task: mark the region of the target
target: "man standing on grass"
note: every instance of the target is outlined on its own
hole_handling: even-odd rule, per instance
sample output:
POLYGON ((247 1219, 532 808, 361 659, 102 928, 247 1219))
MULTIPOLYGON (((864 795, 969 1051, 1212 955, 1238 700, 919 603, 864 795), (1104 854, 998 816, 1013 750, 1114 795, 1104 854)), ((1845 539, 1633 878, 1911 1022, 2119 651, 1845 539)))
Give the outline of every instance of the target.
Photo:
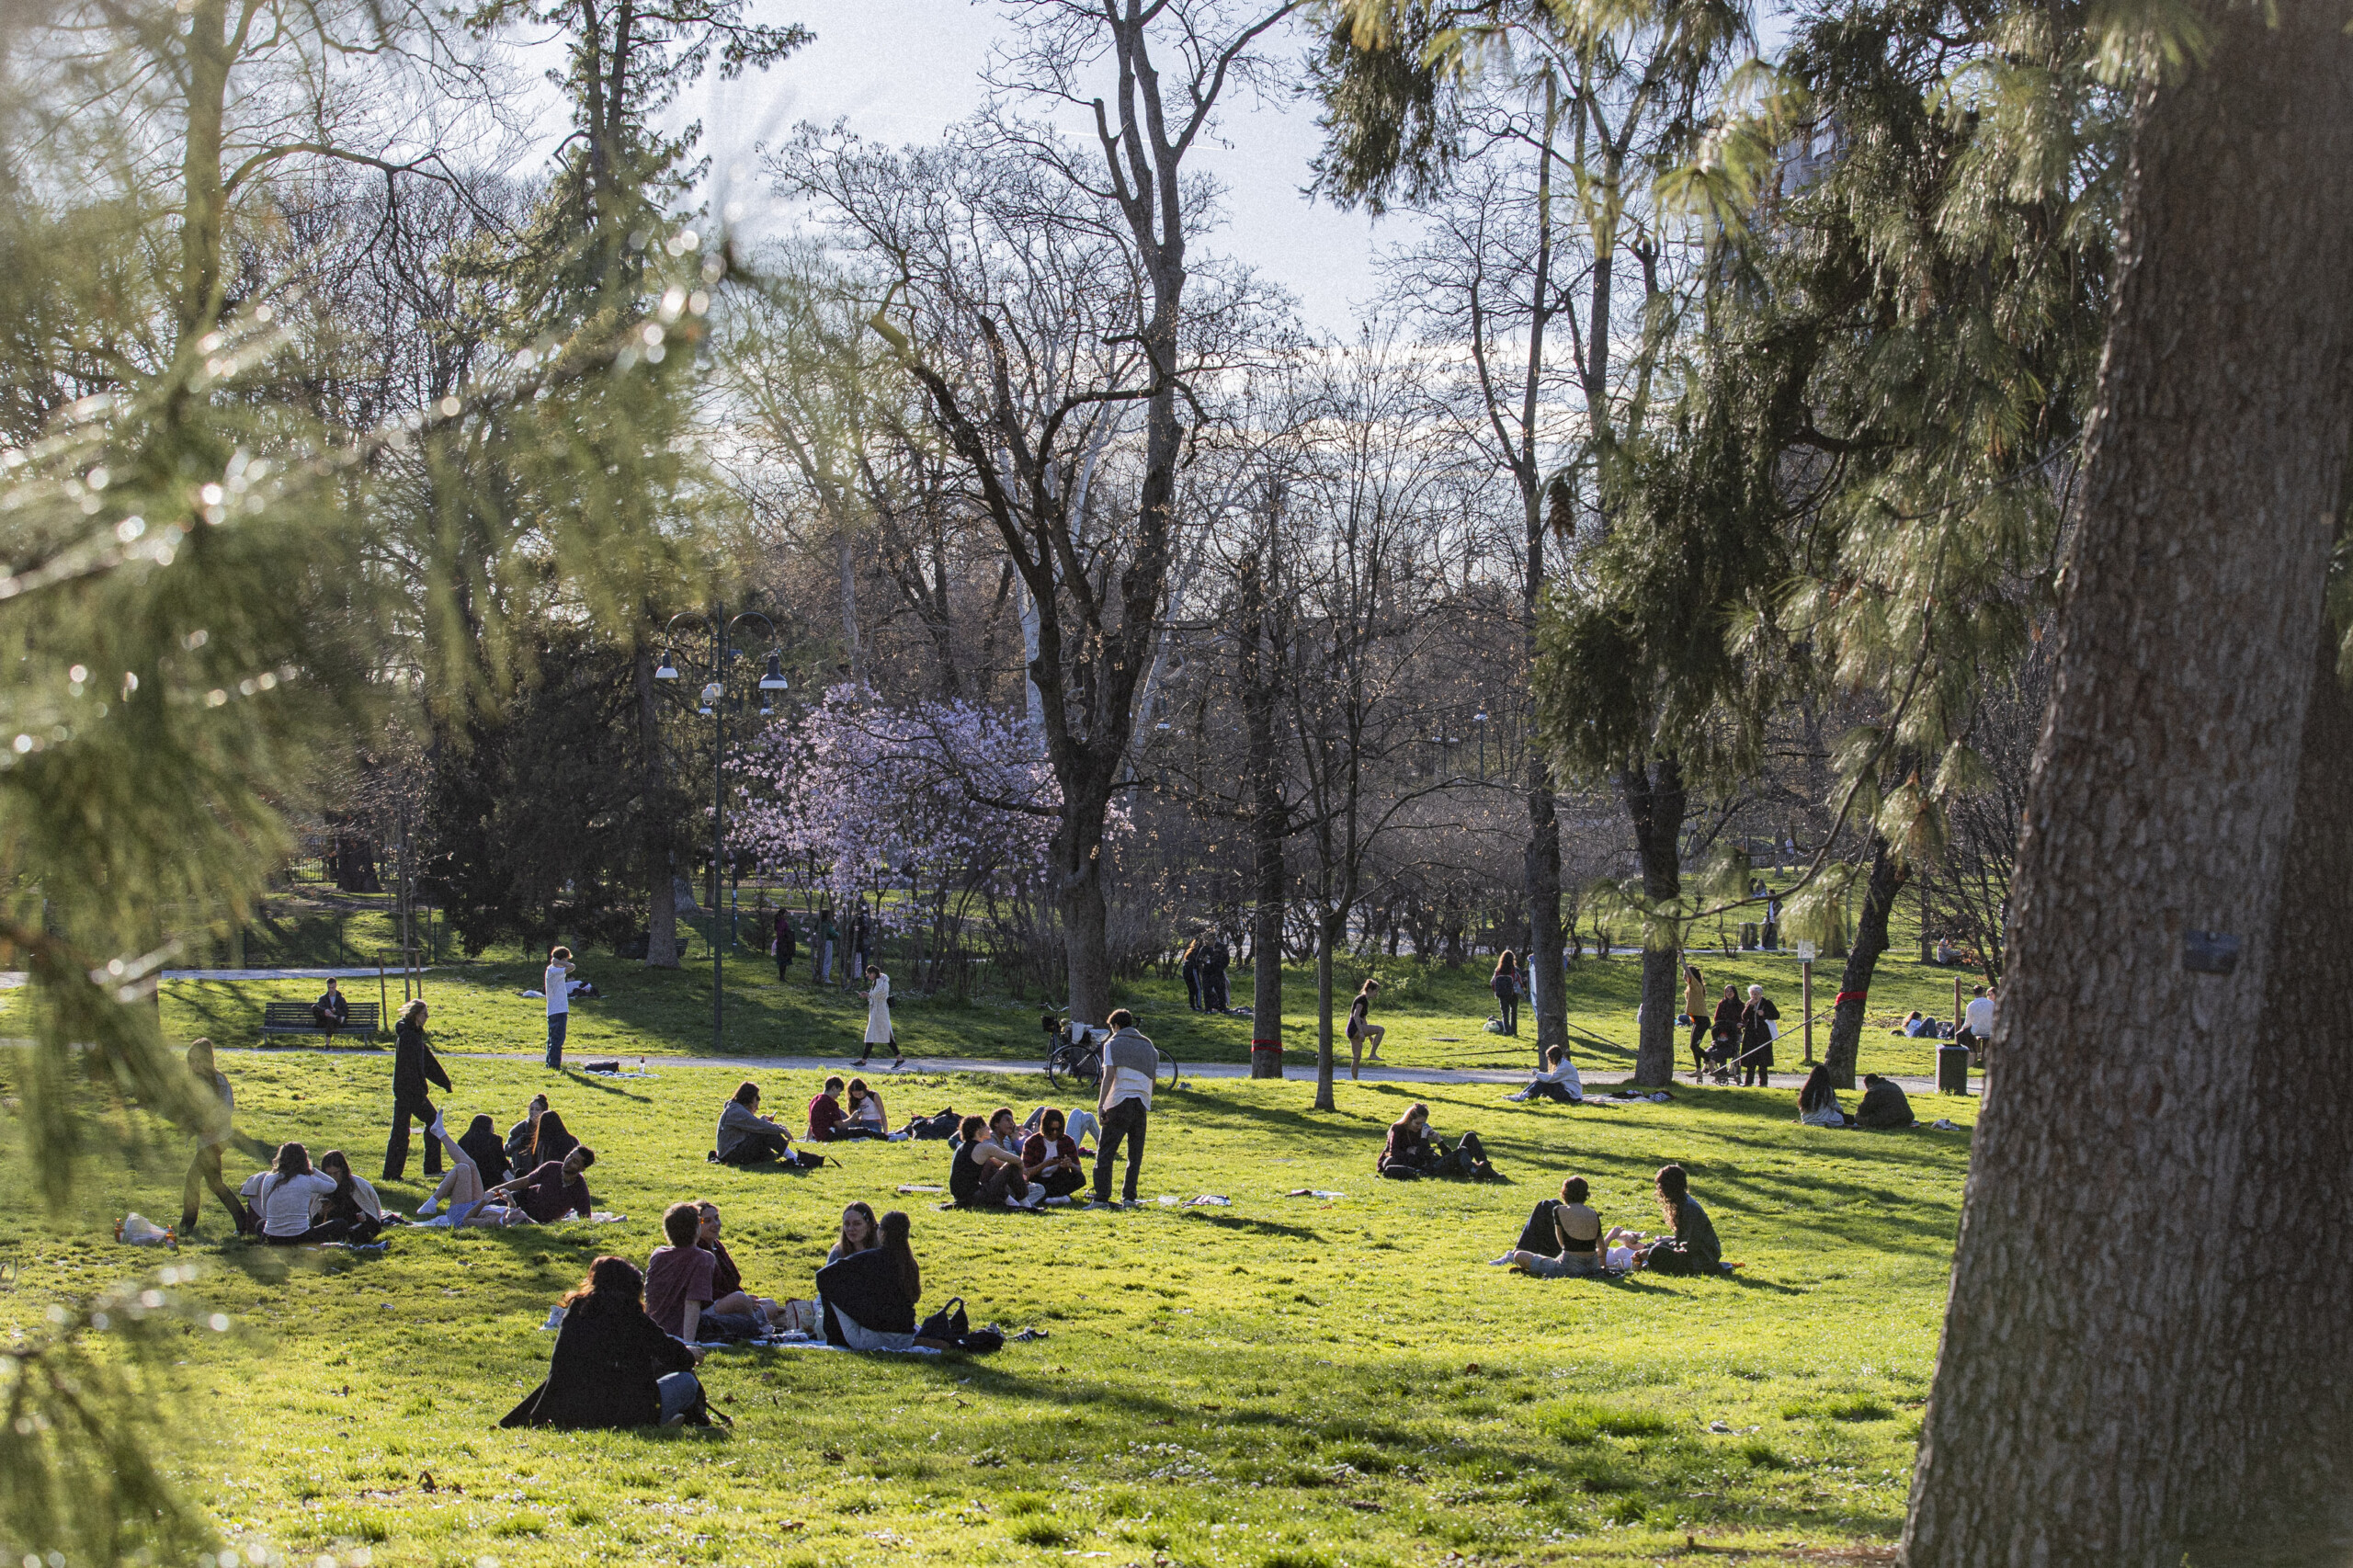
POLYGON ((1127 1008, 1114 1009, 1105 1020, 1113 1032, 1102 1048, 1099 1107, 1101 1131, 1094 1176, 1094 1207, 1109 1207, 1113 1162, 1123 1140, 1128 1143, 1122 1200, 1129 1205, 1136 1204, 1147 1120, 1158 1062, 1156 1047, 1136 1028, 1133 1016, 1127 1008))
POLYGON ((552 947, 544 977, 548 1028, 545 1064, 549 1069, 561 1069, 567 1028, 570 977, 574 968, 569 948, 562 946, 552 947))

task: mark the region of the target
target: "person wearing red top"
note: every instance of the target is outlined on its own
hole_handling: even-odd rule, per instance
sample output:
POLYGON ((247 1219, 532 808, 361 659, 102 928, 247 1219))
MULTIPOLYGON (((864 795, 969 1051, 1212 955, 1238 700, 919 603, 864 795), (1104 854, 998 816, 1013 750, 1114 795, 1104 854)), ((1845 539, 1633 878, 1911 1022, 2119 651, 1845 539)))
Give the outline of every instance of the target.
POLYGON ((644 1276, 646 1314, 665 1332, 690 1345, 697 1339, 702 1316, 714 1300, 715 1257, 696 1244, 700 1217, 695 1202, 673 1204, 664 1214, 663 1223, 667 1244, 653 1251, 644 1276))
POLYGON ((1066 1135, 1064 1115, 1060 1109, 1047 1108, 1041 1117, 1039 1132, 1029 1137, 1022 1154, 1024 1178, 1044 1188, 1049 1198, 1068 1197, 1086 1183, 1076 1142, 1066 1135))
POLYGON ((835 1142, 840 1135, 839 1130, 847 1117, 838 1096, 844 1085, 840 1076, 828 1076, 822 1093, 808 1103, 808 1136, 811 1142, 835 1142))
POLYGON ((484 1191, 484 1199, 511 1193, 514 1201, 534 1222, 550 1223, 574 1212, 583 1219, 594 1217, 594 1201, 583 1176, 585 1169, 595 1165, 595 1151, 585 1145, 576 1145, 559 1161, 548 1160, 523 1176, 484 1191))

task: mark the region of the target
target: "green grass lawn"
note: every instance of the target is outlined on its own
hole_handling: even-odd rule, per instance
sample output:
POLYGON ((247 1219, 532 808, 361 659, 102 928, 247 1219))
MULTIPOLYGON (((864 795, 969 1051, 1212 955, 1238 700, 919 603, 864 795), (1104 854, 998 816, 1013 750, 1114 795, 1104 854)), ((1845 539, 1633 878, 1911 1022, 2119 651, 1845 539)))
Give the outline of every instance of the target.
MULTIPOLYGON (((723 1064, 608 1084, 512 1062, 453 1062, 452 1119, 487 1109, 504 1125, 542 1086, 601 1157, 593 1186, 622 1225, 400 1234, 379 1260, 222 1244, 214 1209, 192 1290, 233 1326, 185 1340, 177 1470, 232 1545, 385 1565, 648 1562, 826 1568, 893 1560, 1302 1568, 1440 1562, 1652 1562, 1686 1543, 1790 1562, 1883 1546, 1896 1534, 1933 1358, 1967 1155, 1967 1133, 1867 1134, 1796 1127, 1789 1094, 1679 1089, 1673 1104, 1614 1109, 1507 1106, 1494 1086, 1341 1085, 1336 1113, 1309 1111, 1305 1085, 1223 1081, 1165 1095, 1154 1113, 1142 1210, 1029 1216, 942 1212, 899 1184, 944 1180, 944 1144, 847 1145, 840 1167, 801 1176, 705 1165, 715 1108, 738 1074, 723 1064), (545 1369, 547 1308, 600 1251, 645 1258, 668 1200, 714 1199, 753 1289, 803 1296, 847 1199, 909 1210, 928 1304, 962 1295, 975 1318, 1051 1335, 972 1360, 755 1352, 714 1354, 704 1375, 733 1431, 584 1435, 499 1432, 494 1423, 545 1369), (1655 1227, 1648 1176, 1665 1159, 1684 1162, 1740 1273, 1710 1280, 1537 1281, 1483 1267, 1566 1173, 1587 1176, 1605 1221, 1655 1227), (1371 1174, 1381 1127, 1419 1094, 1443 1133, 1480 1131, 1507 1184, 1382 1184, 1371 1174), (1228 1209, 1163 1210, 1154 1196, 1229 1196, 1228 1209), (1303 1187, 1341 1190, 1334 1201, 1284 1196, 1303 1187)), ((183 1145, 132 1117, 105 1119, 71 1217, 51 1223, 30 1197, 17 1119, 0 1115, 0 1253, 20 1264, 19 1287, 0 1297, 0 1331, 159 1259, 112 1243, 108 1223, 129 1210, 176 1219, 183 1145)), ((379 1169, 389 1067, 382 1056, 226 1053, 246 1134, 347 1149, 364 1174, 379 1169)), ((1027 1104, 1038 1079, 915 1078, 890 1085, 892 1113, 1027 1104)), ((496 1023, 498 983, 483 981, 456 1007, 470 1046, 530 1043, 527 1003, 496 1023)), ((1397 1008, 1404 1058, 1445 1052, 1437 1004, 1397 1008)), ((956 1038, 1027 1041, 1022 1017, 974 1008, 956 1038)), ((848 1010, 800 1000, 776 1017, 842 1034, 848 1010)), ((805 1074, 768 1082, 772 1105, 796 1108, 815 1086, 805 1074)), ((415 1162, 386 1198, 408 1208, 422 1195, 415 1162)), ((1972 1120, 1976 1101, 1921 1100, 1922 1111, 1972 1120)), ((692 1048, 684 1018, 660 1045, 692 1048)))
MULTIPOLYGON (((1342 965, 1336 1015, 1368 972, 1385 984, 1376 1015, 1390 1029, 1383 1058, 1408 1066, 1519 1067, 1532 1061, 1533 1024, 1524 1009, 1518 1039, 1489 1035, 1481 1028, 1493 1010, 1482 964, 1451 970, 1406 959, 1342 965)), ((582 971, 605 994, 574 1010, 568 1056, 712 1053, 710 979, 708 962, 671 972, 590 955, 582 971)), ((772 964, 749 953, 726 964, 726 1055, 855 1055, 866 1015, 854 994, 814 987, 802 963, 790 984, 779 985, 772 964)), ((427 979, 436 1045, 455 1052, 529 1051, 544 1045, 544 1003, 518 994, 540 984, 540 964, 513 961, 447 967, 427 979)), ((894 999, 894 1025, 912 1055, 1031 1061, 1042 1054, 1038 1003, 998 994, 924 997, 904 990, 894 999)), ((1633 957, 1584 960, 1570 972, 1569 1001, 1575 1057, 1584 1071, 1613 1074, 1632 1067, 1641 965, 1633 957)), ((1949 1017, 1953 973, 1906 959, 1883 960, 1860 1052, 1862 1071, 1932 1074, 1933 1044, 1892 1035, 1888 1029, 1913 1008, 1949 1017)), ((307 981, 172 982, 165 988, 164 1026, 176 1039, 207 1034, 222 1044, 256 1044, 264 1000, 310 1000, 319 986, 307 981)), ((1252 1020, 1189 1012, 1178 980, 1125 982, 1119 992, 1159 1044, 1184 1062, 1247 1062, 1252 1020)), ((1782 1011, 1787 1042, 1776 1055, 1781 1072, 1801 1061, 1798 965, 1793 957, 1696 954, 1710 984, 1763 983, 1782 1011)), ((1316 1004, 1311 970, 1288 971, 1285 984, 1287 1061, 1291 1073, 1313 1072, 1316 1004)), ((1816 1051, 1825 1048, 1836 969, 1816 965, 1816 1051)), ((1249 974, 1236 971, 1231 987, 1236 1004, 1249 1006, 1249 974)), ((373 979, 347 984, 355 999, 377 998, 373 979)), ((396 1010, 402 996, 396 973, 383 994, 396 1010)))

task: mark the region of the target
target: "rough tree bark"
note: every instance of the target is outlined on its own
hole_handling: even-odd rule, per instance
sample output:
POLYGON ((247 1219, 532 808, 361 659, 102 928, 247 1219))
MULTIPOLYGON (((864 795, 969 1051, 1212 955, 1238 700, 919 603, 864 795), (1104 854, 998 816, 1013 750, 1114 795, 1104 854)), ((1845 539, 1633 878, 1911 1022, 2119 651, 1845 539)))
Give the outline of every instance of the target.
POLYGON ((2339 5, 2285 0, 2273 10, 2200 6, 2211 48, 2201 64, 2144 99, 2133 131, 2116 301, 2014 892, 2014 939, 1904 1550, 1910 1568, 2175 1568, 2181 1563, 2344 1561, 2353 1442, 2346 1301, 2353 1296, 2345 1135, 2353 1093, 2334 1020, 2353 982, 2353 720, 2334 676, 2322 597, 2353 433, 2347 357, 2353 347, 2353 50, 2339 5), (2260 1236, 2244 1260, 2221 1256, 2222 1238, 2260 1236))
POLYGON ((654 680, 654 652, 642 645, 632 656, 632 676, 638 709, 640 747, 641 851, 648 891, 648 944, 644 960, 648 967, 673 969, 679 967, 676 939, 676 872, 671 852, 670 831, 657 805, 665 796, 662 775, 663 744, 659 698, 654 680))
POLYGON ((1841 976, 1838 997, 1835 1005, 1824 1062, 1836 1087, 1853 1089, 1859 1045, 1867 1007, 1866 995, 1874 976, 1876 963, 1887 949, 1889 921, 1897 897, 1908 878, 1909 869, 1880 835, 1871 835, 1872 855, 1864 900, 1841 976))
POLYGON ((1270 541, 1266 569, 1255 553, 1245 557, 1238 573, 1235 629, 1240 653, 1238 681, 1246 727, 1250 832, 1254 853, 1252 1078, 1282 1077, 1282 944, 1288 879, 1284 847, 1288 824, 1282 798, 1276 727, 1279 653, 1267 651, 1266 580, 1268 569, 1279 571, 1270 541))
MULTIPOLYGON (((1687 794, 1678 762, 1670 757, 1626 769, 1620 778, 1620 792, 1631 818, 1645 897, 1655 908, 1681 897, 1679 835, 1687 806, 1687 794)), ((1659 942, 1656 932, 1646 929, 1643 966, 1641 1020, 1633 1084, 1662 1087, 1672 1082, 1677 1062, 1677 1037, 1675 1024, 1681 1000, 1681 953, 1676 942, 1659 942)))

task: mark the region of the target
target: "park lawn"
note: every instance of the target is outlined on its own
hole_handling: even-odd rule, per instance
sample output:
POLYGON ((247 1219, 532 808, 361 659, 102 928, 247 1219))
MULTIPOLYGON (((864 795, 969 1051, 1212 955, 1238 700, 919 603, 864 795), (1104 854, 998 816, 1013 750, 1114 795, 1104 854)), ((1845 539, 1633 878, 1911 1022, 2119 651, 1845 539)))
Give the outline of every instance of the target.
MULTIPOLYGON (((1457 968, 1388 958, 1343 965, 1336 983, 1336 1037, 1341 1036, 1347 997, 1368 972, 1384 983, 1375 1017, 1389 1028, 1383 1060, 1415 1067, 1518 1068, 1532 1062, 1534 1026, 1524 1006, 1518 1038, 1484 1033, 1493 1007, 1483 964, 1457 968)), ((590 954, 582 971, 604 994, 575 1006, 569 1027, 568 1057, 713 1054, 709 963, 669 971, 590 954)), ((855 1056, 866 1015, 854 994, 813 986, 804 964, 782 985, 767 961, 749 955, 725 965, 725 1055, 855 1056)), ((442 967, 427 978, 436 1045, 455 1053, 531 1052, 544 1048, 544 1002, 519 994, 540 984, 539 964, 510 961, 442 967)), ((926 998, 904 989, 893 998, 893 1022, 910 1056, 1034 1061, 1043 1053, 1039 1003, 994 993, 926 998)), ((1582 1070, 1615 1076, 1632 1068, 1641 963, 1623 955, 1573 965, 1568 990, 1574 1053, 1582 1070)), ((1890 1034, 1910 1009, 1949 1017, 1953 971, 1895 957, 1882 960, 1859 1055, 1862 1071, 1932 1075, 1934 1043, 1890 1034)), ((222 1044, 256 1044, 264 1000, 311 1000, 319 985, 310 981, 174 981, 164 987, 163 1026, 176 1039, 207 1035, 222 1044)), ((1184 1062, 1246 1062, 1255 1027, 1249 1018, 1189 1012, 1180 981, 1154 977, 1122 983, 1117 991, 1159 1045, 1184 1062)), ((1694 953, 1713 993, 1723 983, 1763 983, 1782 1011, 1787 1040, 1776 1058, 1785 1073, 1802 1061, 1798 965, 1791 956, 1694 953)), ((1285 977, 1287 1071, 1313 1074, 1316 1027, 1313 971, 1292 968, 1285 977)), ((1836 971, 1816 965, 1816 1051, 1825 1049, 1836 971)), ((1234 1003, 1250 1005, 1250 975, 1237 970, 1230 982, 1234 1003)), ((376 981, 347 983, 356 1000, 377 999, 376 981)), ((397 973, 381 993, 394 1010, 403 999, 397 973)), ((1345 1068, 1346 1038, 1335 1039, 1345 1068)))
MULTIPOLYGON (((722 1065, 609 1083, 505 1061, 457 1061, 446 1108, 509 1120, 542 1087, 600 1156, 594 1189, 624 1224, 398 1233, 381 1258, 222 1244, 217 1205, 182 1256, 203 1266, 193 1291, 233 1325, 185 1341, 181 1473, 233 1544, 379 1564, 576 1564, 585 1559, 822 1568, 892 1561, 1145 1564, 1165 1568, 1363 1568, 1430 1562, 1648 1562, 1692 1540, 1758 1562, 1800 1562, 1883 1548, 1898 1531, 1948 1278, 1974 1101, 1919 1100, 1965 1130, 1882 1135, 1797 1127, 1785 1092, 1678 1089, 1673 1103, 1611 1109, 1506 1105, 1495 1086, 1341 1085, 1336 1113, 1310 1111, 1307 1085, 1226 1080, 1162 1095, 1137 1212, 946 1213, 898 1184, 944 1180, 944 1144, 844 1145, 840 1166, 808 1175, 725 1170, 703 1162, 717 1106, 738 1074, 722 1065), (909 1210, 929 1306, 961 1294, 977 1320, 1051 1334, 985 1358, 910 1359, 802 1352, 718 1352, 703 1370, 733 1431, 567 1435, 498 1431, 494 1422, 543 1372, 546 1310, 601 1251, 645 1258, 668 1200, 714 1199, 752 1289, 802 1296, 847 1199, 909 1210), (1710 1280, 1540 1281, 1484 1267, 1564 1173, 1586 1175, 1606 1221, 1655 1227, 1647 1178, 1667 1158, 1685 1163, 1740 1272, 1710 1280), (1383 1125, 1418 1095, 1444 1134, 1477 1128, 1508 1182, 1383 1184, 1370 1169, 1383 1125), (1208 1192, 1233 1205, 1177 1211, 1151 1200, 1208 1192)), ((0 1251, 21 1264, 20 1287, 0 1297, 0 1329, 159 1259, 113 1244, 107 1226, 127 1210, 175 1219, 185 1145, 133 1118, 111 1119, 63 1221, 45 1220, 29 1194, 17 1121, 0 1116, 0 1251)), ((388 1098, 385 1059, 345 1052, 224 1053, 244 1135, 346 1148, 372 1175, 388 1098)), ((1037 1078, 917 1077, 890 1084, 892 1114, 1029 1103, 1037 1078)), ((815 1086, 809 1074, 766 1075, 773 1106, 795 1108, 815 1086)), ((410 1208, 423 1192, 415 1160, 386 1199, 410 1208)))

